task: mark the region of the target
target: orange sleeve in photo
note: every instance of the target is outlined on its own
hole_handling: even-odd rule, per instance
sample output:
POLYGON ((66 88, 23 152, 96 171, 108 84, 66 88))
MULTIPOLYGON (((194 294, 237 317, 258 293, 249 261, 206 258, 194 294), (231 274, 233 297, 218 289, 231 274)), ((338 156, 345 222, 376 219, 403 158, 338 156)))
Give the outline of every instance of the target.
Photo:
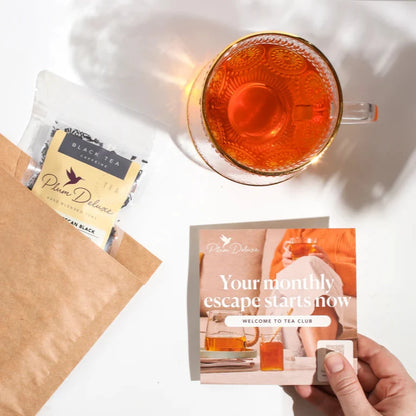
POLYGON ((318 244, 328 255, 337 273, 341 278, 343 283, 343 291, 345 295, 356 296, 356 264, 355 241, 355 229, 288 229, 285 233, 276 249, 271 265, 269 275, 270 279, 275 279, 277 273, 283 269, 282 259, 283 247, 284 242, 289 239, 295 237, 316 238, 318 244))

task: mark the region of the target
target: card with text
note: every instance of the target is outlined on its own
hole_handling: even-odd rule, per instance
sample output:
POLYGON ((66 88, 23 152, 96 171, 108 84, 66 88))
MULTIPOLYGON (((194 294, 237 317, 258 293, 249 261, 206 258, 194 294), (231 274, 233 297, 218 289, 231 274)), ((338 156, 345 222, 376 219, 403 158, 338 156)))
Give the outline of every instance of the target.
POLYGON ((342 351, 352 365, 356 366, 357 325, 356 318, 356 254, 354 229, 315 229, 311 228, 281 229, 203 229, 199 231, 200 305, 200 379, 202 383, 225 384, 277 384, 281 385, 328 384, 322 364, 325 355, 330 351, 342 351))

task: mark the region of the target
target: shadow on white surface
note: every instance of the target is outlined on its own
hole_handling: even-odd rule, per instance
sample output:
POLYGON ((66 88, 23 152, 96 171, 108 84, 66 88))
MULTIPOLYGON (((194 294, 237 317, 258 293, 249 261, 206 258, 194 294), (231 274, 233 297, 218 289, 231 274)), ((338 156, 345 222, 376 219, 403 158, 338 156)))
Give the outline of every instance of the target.
POLYGON ((295 390, 294 386, 287 386, 282 388, 286 394, 292 398, 293 402, 293 408, 292 406, 294 416, 322 416, 322 412, 312 405, 305 400, 301 399, 295 390))
POLYGON ((232 25, 226 26, 212 20, 189 16, 147 7, 141 1, 130 1, 108 7, 108 3, 98 1, 95 8, 82 16, 73 27, 71 38, 74 64, 85 83, 105 96, 137 112, 149 116, 158 126, 167 131, 174 142, 191 160, 205 166, 197 154, 187 134, 186 117, 185 111, 187 95, 192 81, 205 63, 211 59, 226 45, 242 33, 232 28, 232 25))
POLYGON ((377 101, 380 111, 379 122, 366 126, 343 126, 336 140, 313 173, 322 182, 337 180, 337 191, 346 205, 355 210, 360 210, 372 204, 383 202, 398 185, 398 179, 415 149, 415 141, 412 132, 415 111, 412 68, 416 58, 415 43, 411 43, 407 34, 398 32, 394 24, 371 14, 371 10, 357 2, 347 5, 341 1, 319 1, 307 6, 298 2, 229 1, 225 9, 222 1, 215 0, 197 5, 187 0, 176 0, 174 9, 167 1, 149 2, 128 0, 110 6, 102 0, 97 0, 88 9, 75 2, 80 9, 70 37, 74 64, 85 83, 110 99, 148 116, 169 133, 173 141, 187 157, 203 166, 188 137, 185 120, 186 88, 201 67, 229 43, 243 34, 256 30, 275 30, 290 31, 306 37, 319 46, 333 63, 340 76, 345 98, 349 100, 377 101))
POLYGON ((344 202, 353 209, 359 210, 373 204, 386 202, 398 187, 398 183, 416 148, 416 141, 413 133, 416 108, 414 97, 415 89, 410 87, 416 55, 416 45, 408 43, 401 46, 394 58, 388 65, 389 69, 384 73, 375 74, 365 58, 358 56, 349 56, 345 61, 344 66, 350 72, 356 74, 358 79, 352 79, 343 87, 348 98, 361 97, 363 88, 376 91, 379 114, 379 121, 368 125, 351 125, 341 126, 339 133, 332 146, 312 172, 325 181, 337 179, 344 202))

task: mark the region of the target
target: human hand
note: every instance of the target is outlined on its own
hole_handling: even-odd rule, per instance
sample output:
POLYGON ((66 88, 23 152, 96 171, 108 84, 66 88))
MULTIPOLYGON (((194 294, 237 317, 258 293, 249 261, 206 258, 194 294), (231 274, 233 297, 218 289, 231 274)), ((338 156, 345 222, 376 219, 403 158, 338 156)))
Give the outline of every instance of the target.
POLYGON ((282 263, 284 268, 288 266, 293 263, 294 260, 292 258, 292 253, 286 244, 283 249, 282 258, 282 263))
POLYGON ((330 267, 334 269, 334 266, 330 259, 328 255, 324 250, 323 248, 316 244, 314 244, 313 249, 315 250, 311 253, 309 253, 309 256, 314 256, 319 258, 329 265, 330 267))
MULTIPOLYGON (((318 245, 314 244, 312 249, 315 250, 307 255, 312 256, 314 256, 319 258, 329 265, 331 268, 335 268, 331 261, 327 253, 318 245)), ((283 246, 282 261, 282 262, 284 268, 292 264, 294 260, 293 257, 292 253, 290 249, 290 244, 288 244, 283 246)))
POLYGON ((407 416, 416 415, 416 383, 407 372, 399 360, 385 348, 365 336, 358 335, 358 377, 349 363, 342 355, 335 353, 330 353, 326 356, 324 364, 331 389, 325 389, 314 386, 296 386, 296 390, 300 396, 313 404, 329 416, 359 416, 363 415, 368 416, 382 415, 387 416, 407 416))

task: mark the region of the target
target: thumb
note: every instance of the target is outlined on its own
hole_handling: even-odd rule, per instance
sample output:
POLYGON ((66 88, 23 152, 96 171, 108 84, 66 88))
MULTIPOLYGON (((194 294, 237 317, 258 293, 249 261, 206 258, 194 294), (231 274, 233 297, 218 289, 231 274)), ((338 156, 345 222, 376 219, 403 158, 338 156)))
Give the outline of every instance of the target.
POLYGON ((345 416, 360 416, 366 414, 377 414, 369 403, 359 382, 354 370, 344 356, 335 352, 331 352, 326 355, 324 362, 325 369, 327 374, 330 386, 337 397, 339 401, 345 416))

